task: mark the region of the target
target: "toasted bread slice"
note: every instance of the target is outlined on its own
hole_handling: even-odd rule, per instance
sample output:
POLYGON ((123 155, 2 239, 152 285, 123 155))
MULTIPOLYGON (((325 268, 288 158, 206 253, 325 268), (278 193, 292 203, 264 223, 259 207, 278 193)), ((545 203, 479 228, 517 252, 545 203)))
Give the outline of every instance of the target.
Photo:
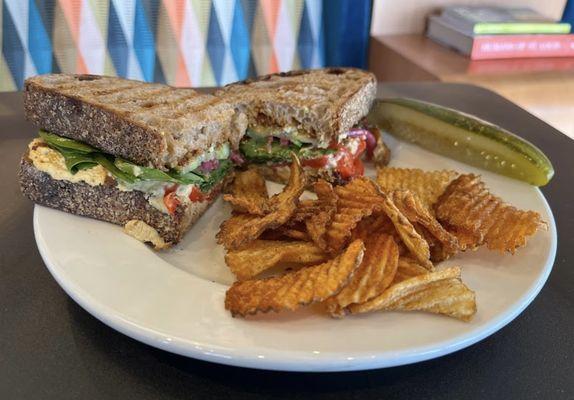
POLYGON ((315 140, 318 146, 325 147, 333 140, 338 140, 339 136, 347 131, 368 113, 376 93, 376 79, 372 73, 355 68, 326 68, 324 69, 294 71, 269 75, 231 84, 218 91, 216 95, 236 104, 248 115, 249 126, 282 127, 294 128, 315 140))
POLYGON ((103 151, 129 160, 137 164, 162 169, 174 168, 185 163, 190 158, 212 147, 229 141, 234 149, 245 132, 246 120, 244 115, 236 113, 234 107, 218 97, 199 93, 191 89, 178 89, 165 85, 153 84, 113 77, 87 75, 49 74, 30 78, 25 81, 24 104, 26 117, 40 127, 56 134, 85 142, 103 151))
POLYGON ((77 215, 84 216, 124 226, 125 231, 139 240, 150 243, 157 249, 169 247, 179 242, 192 225, 201 216, 217 197, 225 182, 214 187, 207 195, 205 201, 179 204, 173 214, 164 213, 151 205, 142 191, 123 191, 119 189, 116 182, 110 177, 104 184, 93 185, 83 182, 73 182, 54 178, 49 174, 36 168, 26 152, 21 160, 19 176, 22 193, 35 203, 77 215))

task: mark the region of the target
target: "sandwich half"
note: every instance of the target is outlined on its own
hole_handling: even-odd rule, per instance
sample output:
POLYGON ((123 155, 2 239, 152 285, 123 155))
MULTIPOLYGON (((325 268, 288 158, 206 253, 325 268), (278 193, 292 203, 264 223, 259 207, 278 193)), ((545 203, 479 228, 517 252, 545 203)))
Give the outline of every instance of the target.
POLYGON ((289 163, 291 151, 297 154, 302 163, 311 183, 319 177, 335 184, 342 184, 356 176, 362 175, 364 170, 361 158, 366 151, 373 153, 377 140, 362 122, 369 110, 376 94, 376 80, 372 73, 352 68, 326 68, 313 70, 294 71, 269 75, 228 85, 216 93, 237 105, 248 117, 248 127, 245 136, 240 145, 241 154, 247 164, 258 167, 268 179, 285 182, 289 175, 289 163))
POLYGON ((202 94, 190 89, 176 89, 169 86, 103 76, 52 74, 30 78, 25 82, 24 104, 26 117, 41 128, 39 136, 31 142, 21 160, 20 179, 23 193, 34 202, 64 211, 122 225, 127 233, 158 248, 168 247, 179 242, 185 233, 215 199, 232 171, 239 143, 246 129, 246 117, 230 104, 215 96, 202 94))

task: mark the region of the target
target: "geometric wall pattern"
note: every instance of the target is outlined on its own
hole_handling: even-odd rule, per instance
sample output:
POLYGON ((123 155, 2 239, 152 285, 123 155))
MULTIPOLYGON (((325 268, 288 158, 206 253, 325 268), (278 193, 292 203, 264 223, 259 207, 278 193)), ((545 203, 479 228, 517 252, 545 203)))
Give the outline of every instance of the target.
POLYGON ((148 81, 162 82, 177 86, 216 86, 257 75, 294 69, 325 66, 325 46, 323 16, 323 8, 329 1, 317 0, 0 0, 0 42, 2 46, 0 58, 0 91, 21 89, 26 77, 50 72, 85 73, 113 75, 148 81))

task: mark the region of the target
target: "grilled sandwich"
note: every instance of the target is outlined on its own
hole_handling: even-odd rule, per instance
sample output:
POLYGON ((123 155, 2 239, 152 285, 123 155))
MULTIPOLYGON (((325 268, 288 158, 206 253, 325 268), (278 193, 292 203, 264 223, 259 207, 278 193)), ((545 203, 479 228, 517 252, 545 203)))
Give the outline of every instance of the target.
POLYGON ((246 129, 246 117, 222 98, 198 93, 191 89, 175 89, 166 85, 146 83, 118 78, 89 75, 52 74, 30 78, 25 82, 24 104, 26 117, 41 128, 39 136, 31 142, 21 161, 20 178, 23 193, 36 203, 68 212, 110 222, 124 226, 127 233, 158 248, 168 247, 180 241, 183 235, 215 199, 233 168, 232 160, 246 129))
MULTIPOLYGON (((288 180, 290 153, 298 154, 311 183, 319 177, 335 184, 342 184, 356 176, 362 175, 364 170, 361 158, 364 153, 374 154, 378 138, 361 122, 369 110, 376 94, 376 81, 374 75, 366 71, 350 68, 327 68, 274 74, 231 84, 218 91, 216 95, 236 104, 248 116, 248 128, 240 146, 241 155, 247 164, 258 167, 267 178, 281 182, 288 180)), ((380 146, 385 145, 379 140, 380 146)))

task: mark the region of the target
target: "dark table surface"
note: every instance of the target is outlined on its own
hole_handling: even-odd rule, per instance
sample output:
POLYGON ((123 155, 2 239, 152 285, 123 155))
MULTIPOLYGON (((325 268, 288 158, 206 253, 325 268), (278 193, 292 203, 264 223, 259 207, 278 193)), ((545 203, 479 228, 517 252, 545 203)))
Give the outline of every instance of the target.
POLYGON ((0 399, 111 399, 278 398, 364 399, 379 398, 387 400, 398 398, 443 399, 542 399, 574 399, 574 288, 574 141, 503 98, 489 91, 468 85, 427 83, 421 84, 388 84, 380 87, 380 94, 408 96, 435 102, 475 114, 518 133, 538 146, 550 157, 557 172, 551 183, 542 189, 554 213, 558 229, 558 251, 553 272, 538 297, 518 318, 494 335, 468 348, 441 358, 412 365, 379 370, 343 373, 282 373, 223 366, 181 357, 147 346, 118 333, 92 317, 69 298, 50 276, 37 251, 32 228, 32 204, 21 197, 17 180, 18 161, 28 142, 35 134, 35 129, 23 120, 20 93, 0 94, 0 399))

